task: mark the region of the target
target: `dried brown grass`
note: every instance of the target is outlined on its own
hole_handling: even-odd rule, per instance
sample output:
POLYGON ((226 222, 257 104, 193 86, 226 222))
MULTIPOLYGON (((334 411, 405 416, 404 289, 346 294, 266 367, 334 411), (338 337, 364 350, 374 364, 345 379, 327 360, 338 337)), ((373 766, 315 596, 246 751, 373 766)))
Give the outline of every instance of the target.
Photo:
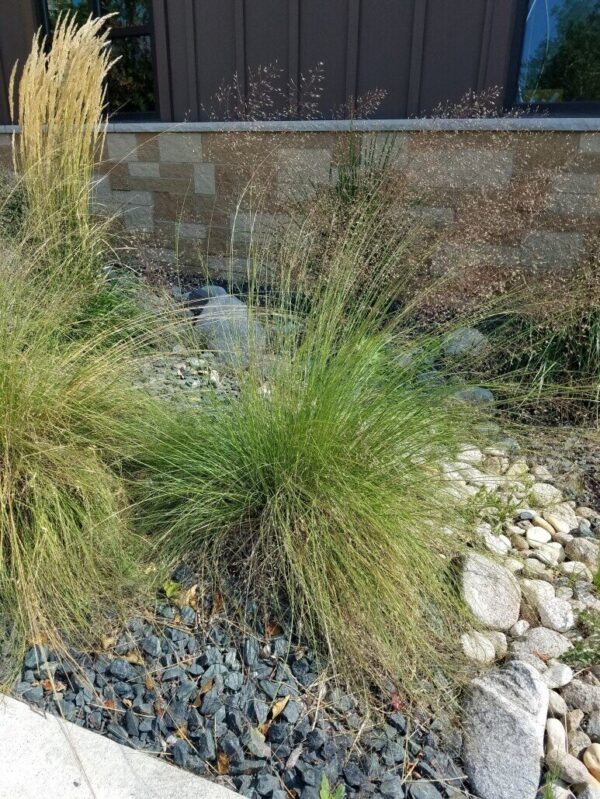
POLYGON ((106 17, 91 19, 79 27, 74 17, 66 14, 59 17, 52 39, 51 50, 47 38, 37 31, 17 86, 17 64, 13 70, 10 83, 11 113, 15 114, 17 105, 20 134, 13 137, 14 169, 20 174, 27 201, 29 230, 34 237, 63 252, 75 238, 79 250, 93 247, 99 229, 90 222, 89 204, 95 158, 102 151, 106 128, 102 125, 105 102, 105 80, 112 63, 106 44, 108 31, 105 25, 106 17))

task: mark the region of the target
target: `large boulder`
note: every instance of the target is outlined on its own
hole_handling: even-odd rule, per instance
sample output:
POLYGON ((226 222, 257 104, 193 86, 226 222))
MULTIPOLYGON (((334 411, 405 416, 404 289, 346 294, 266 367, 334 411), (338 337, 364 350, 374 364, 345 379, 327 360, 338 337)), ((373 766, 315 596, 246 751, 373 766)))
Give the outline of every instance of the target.
POLYGON ((266 333, 256 320, 250 308, 238 298, 229 294, 220 286, 207 286, 190 293, 189 301, 192 311, 196 316, 194 326, 206 346, 215 352, 217 357, 230 364, 246 366, 253 355, 261 360, 266 348, 266 333))
POLYGON ((517 581, 510 571, 490 558, 473 552, 465 558, 462 574, 462 588, 464 600, 476 619, 486 626, 496 630, 509 630, 519 619, 521 592, 517 581))
POLYGON ((463 754, 464 766, 474 792, 481 799, 535 799, 539 785, 543 754, 544 732, 550 692, 534 668, 520 661, 513 661, 473 681, 464 712, 464 735, 463 754))

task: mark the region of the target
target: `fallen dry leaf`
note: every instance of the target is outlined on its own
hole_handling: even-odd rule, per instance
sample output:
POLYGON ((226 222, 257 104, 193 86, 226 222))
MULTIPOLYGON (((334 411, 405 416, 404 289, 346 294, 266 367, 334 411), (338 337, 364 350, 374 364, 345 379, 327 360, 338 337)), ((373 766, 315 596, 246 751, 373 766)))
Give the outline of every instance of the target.
POLYGON ((181 607, 187 605, 197 610, 198 600, 198 596, 199 586, 196 584, 190 588, 186 590, 181 592, 180 596, 176 599, 176 604, 181 607))
POLYGON ((126 661, 133 665, 140 665, 140 666, 144 665, 144 660, 139 654, 134 652, 127 655, 125 658, 126 661))
POLYGON ((184 722, 183 724, 178 727, 175 731, 175 736, 179 738, 184 739, 187 737, 188 731, 188 727, 187 723, 184 722))
POLYGON ((154 690, 156 685, 155 682, 154 678, 149 674, 147 674, 144 681, 145 686, 146 690, 150 691, 154 690))
POLYGON ((224 752, 219 752, 217 756, 217 772, 221 775, 225 775, 229 773, 230 763, 230 759, 224 752))
POLYGON ((270 621, 266 626, 265 630, 267 637, 279 636, 283 634, 283 631, 280 625, 275 621, 270 621))
POLYGON ((53 691, 57 693, 66 690, 66 685, 59 681, 53 681, 50 679, 43 679, 40 683, 44 690, 48 692, 53 691))
POLYGON ((283 711, 286 707, 290 699, 290 695, 286 695, 281 699, 273 703, 271 708, 270 713, 271 720, 275 720, 283 711))

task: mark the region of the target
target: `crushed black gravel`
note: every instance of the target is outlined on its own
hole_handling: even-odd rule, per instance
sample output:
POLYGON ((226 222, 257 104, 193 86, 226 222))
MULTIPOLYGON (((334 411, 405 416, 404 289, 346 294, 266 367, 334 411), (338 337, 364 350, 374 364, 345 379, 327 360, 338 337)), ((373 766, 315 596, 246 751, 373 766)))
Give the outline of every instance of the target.
POLYGON ((322 776, 326 776, 331 787, 343 784, 348 797, 381 797, 385 799, 449 799, 468 795, 458 760, 460 737, 438 723, 419 725, 392 709, 377 726, 371 725, 354 698, 329 682, 311 650, 290 640, 278 628, 269 635, 257 624, 254 632, 237 628, 221 617, 162 601, 147 618, 132 618, 120 635, 96 656, 72 652, 72 662, 40 645, 28 650, 14 694, 38 707, 132 747, 160 755, 183 768, 218 781, 253 799, 319 799, 322 776))

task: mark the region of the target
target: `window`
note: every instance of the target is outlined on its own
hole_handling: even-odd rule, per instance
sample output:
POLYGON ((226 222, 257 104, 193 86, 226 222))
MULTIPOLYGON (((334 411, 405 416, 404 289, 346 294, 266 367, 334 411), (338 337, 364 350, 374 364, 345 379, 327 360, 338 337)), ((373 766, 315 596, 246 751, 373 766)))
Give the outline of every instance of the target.
POLYGON ((526 18, 517 88, 517 103, 526 105, 562 109, 569 113, 589 109, 590 104, 600 103, 600 0, 529 0, 526 18))
POLYGON ((72 11, 80 21, 85 21, 91 13, 96 16, 112 13, 116 14, 107 22, 110 26, 110 43, 113 56, 120 58, 108 74, 107 95, 110 113, 122 116, 154 116, 157 109, 154 68, 153 43, 151 11, 151 0, 42 0, 42 12, 45 29, 51 34, 60 11, 72 11))

